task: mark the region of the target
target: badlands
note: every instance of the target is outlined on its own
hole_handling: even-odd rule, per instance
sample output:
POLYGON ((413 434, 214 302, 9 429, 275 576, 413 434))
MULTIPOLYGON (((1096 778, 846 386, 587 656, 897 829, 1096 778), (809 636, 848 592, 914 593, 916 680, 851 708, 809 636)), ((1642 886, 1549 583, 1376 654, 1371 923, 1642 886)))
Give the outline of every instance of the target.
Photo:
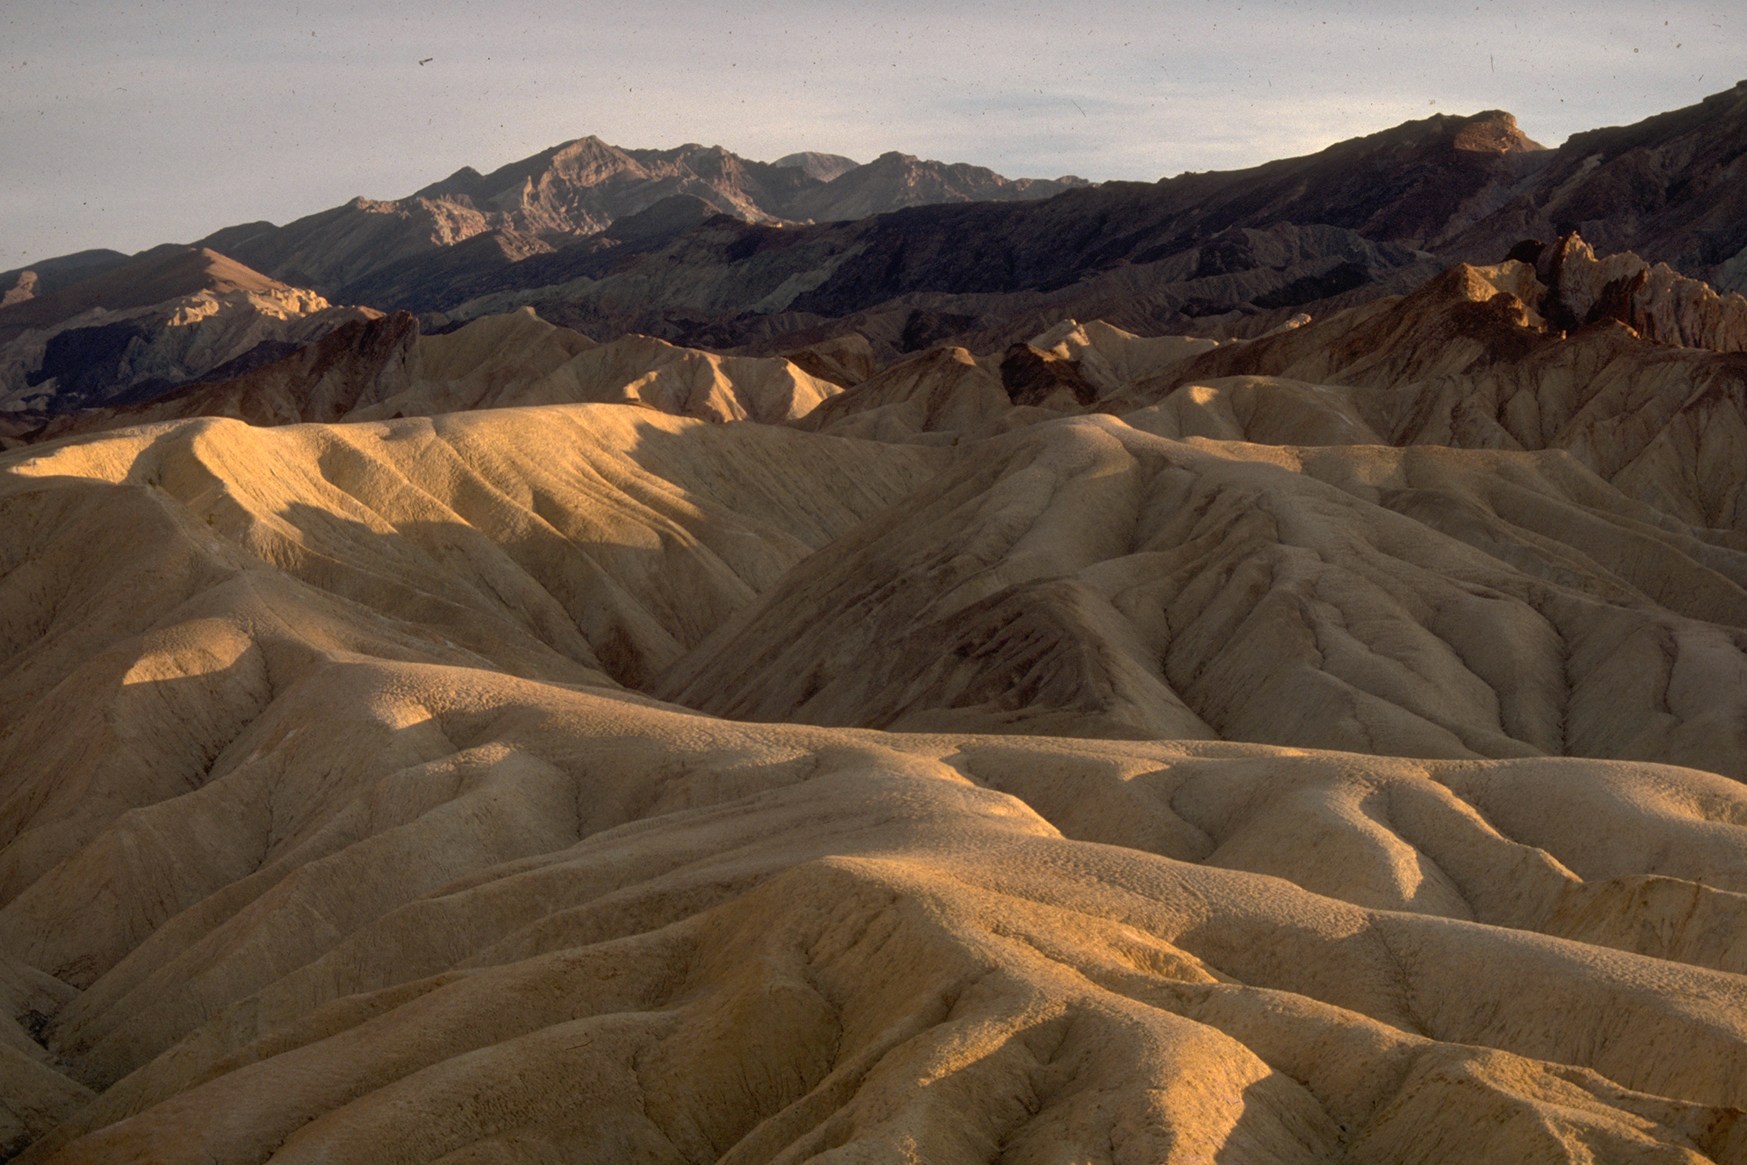
POLYGON ((343 392, 306 392, 307 424, 284 387, 311 354, 250 374, 257 394, 206 387, 146 407, 195 411, 20 447, 0 462, 0 724, 0 991, 0 1133, 21 1162, 223 1161, 1747 1161, 1747 511, 1740 504, 1742 356, 1654 343, 1612 317, 1563 334, 1545 319, 1597 261, 1570 239, 1558 288, 1525 262, 1455 270, 1418 291, 1255 341, 1143 340, 1104 324, 1064 325, 1016 354, 934 350, 843 389, 777 358, 721 358, 636 339, 599 346, 522 312, 435 337, 404 333, 343 392))
MULTIPOLYGON (((1396 241, 1391 277, 1360 290, 1300 274, 1227 283, 1261 299, 1311 277, 1317 310, 1275 296, 1235 327, 1143 336, 1094 317, 1040 321, 1045 292, 930 317, 989 342, 967 346, 854 304, 742 345, 567 327, 546 301, 442 317, 333 300, 199 247, 150 253, 151 291, 103 303, 80 276, 0 308, 18 393, 0 460, 0 1158, 37 1165, 245 1162, 1058 1163, 1747 1165, 1747 300, 1567 230, 1483 262, 1446 262, 1396 241), (59 404, 53 336, 117 323, 133 327, 59 404), (224 342, 196 361, 174 312, 224 342)), ((1454 128, 1500 182, 1540 147, 1487 116, 1416 124, 1413 141, 1454 128)), ((1358 241, 1292 230, 1209 236, 1213 252, 1358 241)), ((1085 303, 1118 301, 1132 264, 1077 285, 1085 303)), ((1076 189, 1002 214, 1064 214, 1105 191, 1076 189)), ((928 207, 870 221, 873 234, 938 223, 928 207)), ((813 154, 797 190, 858 172, 813 154)), ((474 173, 442 187, 443 206, 489 184, 474 173)), ((322 233, 253 233, 262 254, 322 233)), ((759 229, 826 243, 844 227, 759 229)), ((602 277, 575 294, 634 297, 602 277)), ((710 219, 692 243, 739 230, 710 219)))

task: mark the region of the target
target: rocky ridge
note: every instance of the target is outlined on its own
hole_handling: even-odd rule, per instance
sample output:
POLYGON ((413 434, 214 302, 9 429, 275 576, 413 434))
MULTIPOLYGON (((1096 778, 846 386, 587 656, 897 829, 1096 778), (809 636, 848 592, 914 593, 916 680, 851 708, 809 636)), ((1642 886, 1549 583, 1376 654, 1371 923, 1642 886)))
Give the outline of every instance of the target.
POLYGON ((1503 111, 1427 118, 1330 147, 1317 154, 1228 173, 1184 174, 1152 184, 1108 183, 1036 203, 923 207, 849 223, 778 232, 755 225, 700 224, 640 253, 577 252, 562 267, 505 265, 487 284, 432 292, 405 306, 457 319, 530 303, 545 315, 601 335, 625 327, 685 343, 769 351, 855 331, 874 340, 884 360, 946 341, 981 349, 1021 340, 1063 317, 1100 318, 1141 334, 1255 335, 1303 311, 1325 314, 1377 296, 1407 292, 1452 262, 1495 263, 1526 238, 1549 241, 1576 230, 1611 253, 1629 250, 1728 292, 1742 290, 1741 165, 1747 145, 1747 88, 1739 86, 1696 105, 1630 126, 1577 135, 1556 149, 1541 149, 1503 111))
POLYGON ((484 235, 493 241, 489 250, 475 246, 473 254, 509 264, 603 232, 615 222, 678 196, 699 201, 712 212, 751 222, 788 222, 858 217, 930 202, 1043 198, 1083 182, 1079 179, 1011 180, 979 167, 938 163, 891 152, 864 166, 825 156, 767 164, 744 159, 721 147, 690 144, 667 150, 625 150, 589 135, 484 174, 467 167, 400 200, 360 199, 279 227, 266 223, 244 224, 216 232, 199 242, 277 276, 354 299, 385 266, 421 258, 440 262, 443 250, 484 235))

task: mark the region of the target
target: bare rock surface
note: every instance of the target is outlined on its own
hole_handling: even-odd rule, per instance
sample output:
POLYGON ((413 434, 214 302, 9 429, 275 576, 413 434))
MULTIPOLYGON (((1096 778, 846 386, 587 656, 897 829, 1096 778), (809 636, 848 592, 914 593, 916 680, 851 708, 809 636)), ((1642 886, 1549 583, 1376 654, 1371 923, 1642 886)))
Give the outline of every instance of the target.
MULTIPOLYGON (((20 1161, 1060 1160, 1741 1161, 1747 1091, 1747 798, 1740 777, 1747 556, 1616 488, 1567 452, 1175 439, 1114 416, 1015 407, 992 366, 948 354, 946 365, 1031 421, 949 447, 691 419, 615 404, 549 405, 332 425, 183 420, 49 442, 0 457, 0 1002, 0 1128, 20 1161)), ((429 354, 464 380, 490 347, 458 331, 429 354)))
POLYGON ((1642 261, 1626 255, 1597 261, 1581 246, 1569 249, 1575 270, 1550 288, 1539 281, 1536 269, 1521 261, 1480 268, 1458 266, 1406 298, 1376 302, 1274 336, 1219 347, 1130 387, 1112 409, 1156 402, 1154 431, 1290 443, 1293 423, 1310 426, 1320 443, 1349 441, 1567 453, 1624 492, 1695 528, 1747 533, 1737 465, 1747 456, 1747 355, 1736 349, 1736 322, 1747 304, 1689 280, 1650 279, 1642 261), (1622 286, 1604 275, 1611 266, 1639 290, 1618 301, 1644 331, 1605 311, 1568 316, 1596 284, 1622 286), (1232 409, 1261 421, 1273 431, 1246 428, 1232 409))
POLYGON ((379 316, 374 310, 333 305, 314 292, 280 283, 213 251, 167 246, 45 294, 21 297, 0 307, 0 439, 39 431, 51 418, 83 409, 146 399, 264 351, 281 353, 302 347, 346 324, 379 316))
POLYGON ((187 385, 136 406, 86 409, 46 424, 39 438, 105 430, 147 422, 199 416, 231 417, 262 425, 387 419, 533 404, 607 402, 633 403, 671 414, 721 422, 746 419, 772 424, 804 417, 843 388, 780 357, 726 356, 672 345, 649 337, 628 336, 603 346, 569 329, 549 324, 526 310, 478 319, 444 334, 422 335, 414 318, 404 313, 348 325, 280 360, 237 377, 187 385))

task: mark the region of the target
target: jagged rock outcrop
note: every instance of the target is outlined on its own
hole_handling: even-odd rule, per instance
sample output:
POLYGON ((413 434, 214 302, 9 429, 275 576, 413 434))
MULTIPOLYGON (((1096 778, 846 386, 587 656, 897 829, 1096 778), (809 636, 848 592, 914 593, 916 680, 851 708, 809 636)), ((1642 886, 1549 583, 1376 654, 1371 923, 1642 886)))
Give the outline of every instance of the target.
POLYGON ((1737 293, 1720 294, 1701 281, 1685 277, 1663 263, 1651 264, 1629 252, 1598 259, 1593 247, 1574 233, 1536 252, 1536 275, 1547 288, 1538 306, 1543 315, 1561 328, 1574 328, 1610 319, 1626 325, 1645 337, 1661 343, 1726 352, 1747 352, 1747 300, 1737 293))
POLYGON ((1452 233, 1442 251, 1455 259, 1494 262, 1513 241, 1526 238, 1550 240, 1575 230, 1604 252, 1632 251, 1726 291, 1747 292, 1747 144, 1747 81, 1694 105, 1654 116, 1634 124, 1577 133, 1546 157, 1547 164, 1487 213, 1452 233))
MULTIPOLYGON (((1564 248, 1577 265, 1563 292, 1539 282, 1535 268, 1519 261, 1488 268, 1457 267, 1412 295, 1354 309, 1277 336, 1218 347, 1141 384, 1108 406, 1120 410, 1157 402, 1181 419, 1190 412, 1209 418, 1243 393, 1253 395, 1247 414, 1280 434, 1309 425, 1327 442, 1344 430, 1351 440, 1485 449, 1562 450, 1631 495, 1695 527, 1747 531, 1747 514, 1735 465, 1747 455, 1747 355, 1652 342, 1607 312, 1569 332, 1542 313, 1571 313, 1607 271, 1644 272, 1641 259, 1593 261, 1581 245, 1564 248)), ((1691 281, 1647 278, 1632 295, 1618 300, 1650 328, 1669 327, 1691 340, 1705 336, 1731 344, 1730 303, 1691 281)), ((1198 432, 1247 440, 1277 440, 1245 425, 1221 430, 1193 427, 1159 429, 1173 436, 1198 432)))

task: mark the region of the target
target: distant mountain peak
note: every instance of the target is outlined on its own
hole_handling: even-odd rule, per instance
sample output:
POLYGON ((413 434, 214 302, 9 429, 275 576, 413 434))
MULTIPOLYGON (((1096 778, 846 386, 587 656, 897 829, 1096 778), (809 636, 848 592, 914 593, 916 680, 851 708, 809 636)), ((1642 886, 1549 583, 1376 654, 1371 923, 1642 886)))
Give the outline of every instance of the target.
POLYGON ((749 161, 720 145, 691 142, 665 149, 624 149, 589 133, 483 174, 467 166, 403 199, 359 199, 279 227, 261 223, 221 230, 201 241, 260 270, 345 300, 386 295, 395 304, 423 278, 407 265, 441 255, 439 279, 449 279, 476 259, 488 266, 518 256, 561 248, 601 233, 622 217, 638 215, 675 196, 688 197, 634 227, 639 235, 659 224, 666 230, 696 214, 698 201, 715 212, 753 223, 827 221, 857 218, 919 204, 1045 198, 1075 183, 1032 179, 1010 180, 981 167, 926 161, 893 150, 865 167, 837 154, 791 154, 775 164, 749 161), (514 247, 479 247, 459 256, 449 249, 483 235, 517 237, 514 247))
POLYGON ((412 197, 417 198, 435 198, 454 191, 472 189, 480 182, 483 176, 473 167, 464 165, 445 178, 418 190, 412 197))
POLYGON ((1452 139, 1452 144, 1458 151, 1500 154, 1543 150, 1547 148, 1522 132, 1514 115, 1502 110, 1487 110, 1461 120, 1452 139))
MULTIPOLYGON (((592 134, 563 143, 545 153, 546 160, 550 163, 582 158, 606 158, 619 159, 627 156, 619 149, 592 134)), ((511 163, 511 167, 524 166, 527 163, 511 163)))
POLYGON ((776 160, 770 164, 778 168, 800 169, 810 177, 828 183, 848 171, 858 168, 861 164, 853 159, 840 155, 807 151, 788 154, 776 160))

